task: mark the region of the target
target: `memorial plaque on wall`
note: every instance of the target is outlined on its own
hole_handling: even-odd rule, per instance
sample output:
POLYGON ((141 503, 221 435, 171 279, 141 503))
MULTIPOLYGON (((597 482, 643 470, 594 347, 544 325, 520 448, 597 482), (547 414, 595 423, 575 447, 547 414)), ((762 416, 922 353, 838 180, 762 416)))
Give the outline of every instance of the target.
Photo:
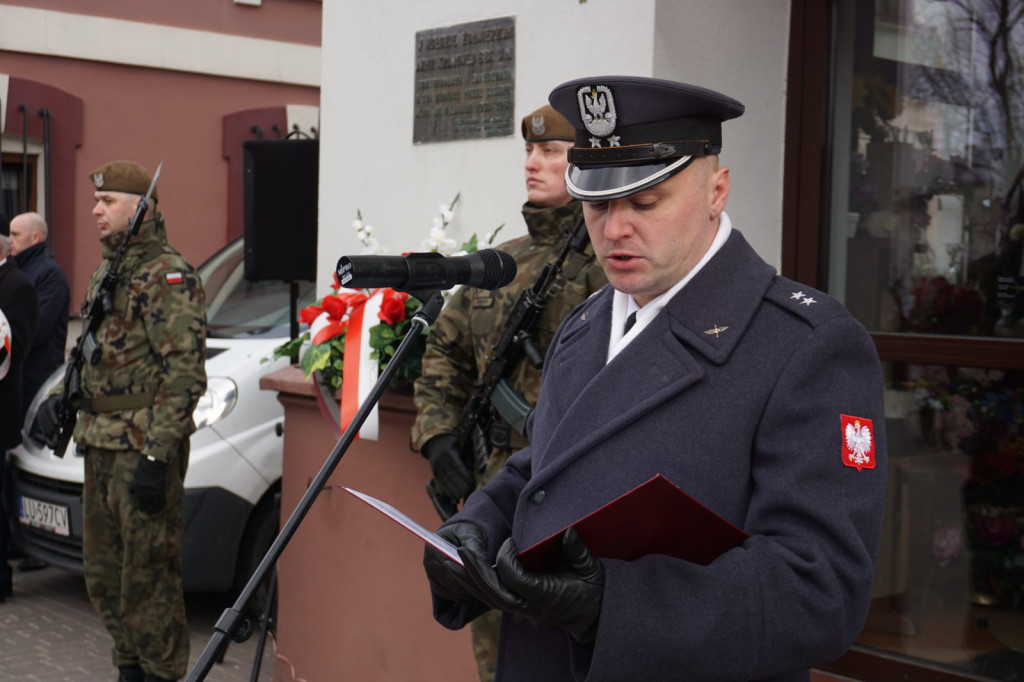
POLYGON ((515 24, 512 16, 416 32, 416 53, 413 142, 418 143, 487 138, 512 135, 514 130, 515 24))

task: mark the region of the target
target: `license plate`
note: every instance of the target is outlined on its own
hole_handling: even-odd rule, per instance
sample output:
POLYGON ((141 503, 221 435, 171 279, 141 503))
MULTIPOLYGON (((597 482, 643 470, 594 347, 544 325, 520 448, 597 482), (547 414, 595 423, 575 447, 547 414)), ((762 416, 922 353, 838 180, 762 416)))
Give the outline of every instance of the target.
POLYGON ((24 524, 63 536, 69 536, 69 511, 67 507, 40 501, 27 497, 19 496, 19 521, 24 524))

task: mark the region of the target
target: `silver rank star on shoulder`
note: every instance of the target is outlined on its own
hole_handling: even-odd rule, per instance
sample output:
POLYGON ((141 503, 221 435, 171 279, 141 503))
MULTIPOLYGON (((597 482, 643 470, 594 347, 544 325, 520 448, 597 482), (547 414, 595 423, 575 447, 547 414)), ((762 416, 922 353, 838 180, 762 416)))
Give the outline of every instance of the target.
POLYGON ((793 292, 790 298, 797 300, 801 304, 807 305, 809 306, 817 302, 816 300, 811 297, 807 296, 802 292, 793 292))

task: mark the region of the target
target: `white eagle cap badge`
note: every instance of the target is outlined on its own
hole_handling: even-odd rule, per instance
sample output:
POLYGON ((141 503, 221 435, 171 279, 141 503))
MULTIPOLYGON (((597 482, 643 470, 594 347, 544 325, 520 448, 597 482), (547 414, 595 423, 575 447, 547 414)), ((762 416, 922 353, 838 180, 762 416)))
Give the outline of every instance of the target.
POLYGON ((869 419, 845 415, 841 415, 842 453, 843 465, 855 468, 859 471, 866 469, 874 469, 876 465, 875 444, 872 421, 869 419))
POLYGON ((581 86, 576 93, 582 122, 587 131, 594 135, 590 139, 592 147, 601 147, 601 139, 609 139, 609 146, 618 146, 618 136, 610 137, 615 130, 617 122, 617 113, 614 97, 610 88, 604 85, 581 86))
POLYGON ((538 137, 544 135, 546 132, 545 120, 543 115, 536 115, 531 117, 531 126, 533 134, 538 137))
POLYGON ((104 183, 103 173, 96 173, 91 177, 93 177, 93 181, 96 188, 99 189, 103 187, 104 183))

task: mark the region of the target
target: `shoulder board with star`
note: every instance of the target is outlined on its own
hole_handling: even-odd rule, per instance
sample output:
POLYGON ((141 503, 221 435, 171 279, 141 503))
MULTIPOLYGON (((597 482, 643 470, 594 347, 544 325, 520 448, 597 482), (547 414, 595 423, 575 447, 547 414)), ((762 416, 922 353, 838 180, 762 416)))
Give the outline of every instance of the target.
POLYGON ((816 289, 781 276, 777 276, 772 285, 766 293, 764 297, 782 308, 804 319, 813 326, 834 318, 838 315, 849 315, 845 307, 832 297, 816 289))

